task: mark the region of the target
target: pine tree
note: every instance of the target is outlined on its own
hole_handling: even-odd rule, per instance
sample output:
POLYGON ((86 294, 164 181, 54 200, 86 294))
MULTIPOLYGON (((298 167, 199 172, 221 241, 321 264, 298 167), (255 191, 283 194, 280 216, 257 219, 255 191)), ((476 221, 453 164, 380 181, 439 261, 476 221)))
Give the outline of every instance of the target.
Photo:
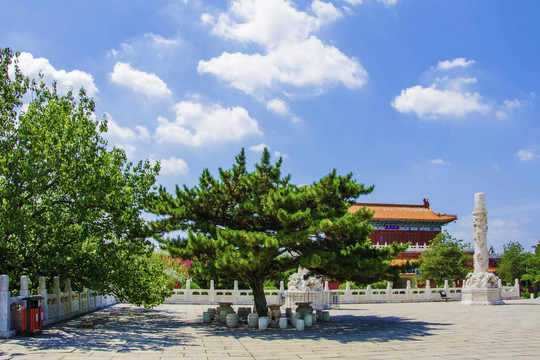
POLYGON ((266 300, 263 287, 264 281, 276 274, 301 266, 339 280, 352 280, 358 283, 372 283, 382 278, 395 279, 399 269, 388 264, 394 255, 404 248, 396 245, 382 250, 372 249, 368 236, 373 228, 365 222, 373 215, 365 209, 349 214, 348 209, 358 196, 369 193, 374 189, 357 183, 352 178, 352 174, 340 176, 334 171, 309 186, 296 186, 290 182, 290 176, 282 176, 281 171, 282 158, 272 165, 269 150, 265 149, 259 162, 251 172, 247 171, 245 153, 243 148, 230 170, 219 169, 219 179, 214 178, 208 169, 204 170, 196 187, 177 186, 174 197, 162 187, 148 204, 148 211, 158 215, 158 220, 152 223, 156 238, 174 256, 195 261, 194 274, 209 276, 225 275, 248 282, 253 292, 256 309, 261 316, 267 314, 266 300), (167 233, 179 230, 187 232, 187 239, 181 236, 172 240, 165 237, 167 233))

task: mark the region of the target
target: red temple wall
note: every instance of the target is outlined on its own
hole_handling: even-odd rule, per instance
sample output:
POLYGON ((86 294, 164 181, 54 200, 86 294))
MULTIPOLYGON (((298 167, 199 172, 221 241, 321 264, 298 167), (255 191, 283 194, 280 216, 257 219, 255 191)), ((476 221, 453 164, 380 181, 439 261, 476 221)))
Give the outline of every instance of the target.
POLYGON ((386 243, 389 244, 393 242, 404 243, 410 242, 413 244, 428 244, 441 232, 437 231, 404 231, 382 230, 374 230, 369 237, 373 244, 377 243, 382 244, 386 243))

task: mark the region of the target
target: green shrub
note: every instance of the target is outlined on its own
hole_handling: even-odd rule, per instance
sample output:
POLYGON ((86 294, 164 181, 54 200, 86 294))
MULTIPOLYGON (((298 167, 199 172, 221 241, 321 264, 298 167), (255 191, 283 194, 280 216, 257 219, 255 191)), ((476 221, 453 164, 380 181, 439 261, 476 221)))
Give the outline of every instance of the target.
MULTIPOLYGON (((201 289, 201 288, 197 283, 193 282, 191 282, 190 285, 190 289, 201 289)), ((181 288, 182 289, 186 289, 186 283, 184 283, 181 288)))
MULTIPOLYGON (((384 280, 371 284, 371 288, 374 289, 386 289, 387 285, 387 282, 388 281, 384 280)), ((350 282, 350 288, 351 290, 356 289, 365 289, 368 287, 365 285, 358 285, 354 282, 350 282)), ((346 289, 346 283, 343 283, 339 285, 339 289, 346 289)))
MULTIPOLYGON (((353 289, 360 289, 363 287, 358 286, 356 283, 352 282, 349 283, 351 291, 353 289)), ((343 283, 339 285, 339 289, 346 289, 346 283, 343 283)))

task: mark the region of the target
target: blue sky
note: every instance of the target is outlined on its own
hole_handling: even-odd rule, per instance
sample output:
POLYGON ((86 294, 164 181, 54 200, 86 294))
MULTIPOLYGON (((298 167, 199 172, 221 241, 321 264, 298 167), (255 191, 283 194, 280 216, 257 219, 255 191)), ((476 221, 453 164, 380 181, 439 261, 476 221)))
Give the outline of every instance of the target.
POLYGON ((204 2, 195 0, 157 1, 130 0, 98 1, 89 2, 59 1, 5 1, 0 29, 0 46, 21 51, 20 66, 27 75, 35 77, 40 70, 48 81, 57 79, 60 90, 84 86, 97 102, 97 115, 109 117, 108 144, 124 148, 130 160, 149 159, 162 161, 162 172, 157 181, 172 191, 174 184, 195 185, 203 168, 231 167, 235 155, 244 147, 251 163, 259 159, 261 148, 268 145, 274 156, 284 156, 283 168, 298 185, 312 182, 336 168, 341 173, 353 172, 357 181, 376 187, 373 193, 358 200, 364 202, 419 204, 427 197, 436 212, 457 214, 459 221, 446 227, 455 236, 472 243, 472 214, 475 192, 485 192, 490 226, 487 242, 500 252, 508 241, 520 241, 528 250, 540 240, 540 119, 538 99, 540 92, 539 1, 336 0, 332 1, 241 0, 204 2))

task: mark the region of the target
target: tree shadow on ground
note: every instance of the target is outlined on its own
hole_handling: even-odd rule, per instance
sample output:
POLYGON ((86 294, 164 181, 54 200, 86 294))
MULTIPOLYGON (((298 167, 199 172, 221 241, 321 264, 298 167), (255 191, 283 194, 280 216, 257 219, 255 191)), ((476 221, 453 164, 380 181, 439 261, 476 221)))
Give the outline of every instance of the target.
POLYGON ((22 343, 25 347, 32 347, 42 350, 54 349, 61 350, 76 348, 80 350, 95 351, 107 351, 123 353, 128 353, 134 351, 153 351, 174 346, 193 346, 193 336, 181 330, 191 324, 183 318, 181 313, 158 309, 147 310, 128 306, 118 305, 111 308, 84 315, 44 328, 42 333, 37 336, 20 336, 11 340, 22 343))
POLYGON ((318 322, 312 327, 300 332, 290 327, 286 329, 280 329, 274 324, 268 329, 264 331, 260 331, 243 326, 233 330, 234 334, 237 338, 248 337, 264 340, 283 339, 306 339, 317 340, 321 339, 332 340, 342 343, 359 342, 415 341, 416 340, 421 340, 422 337, 434 335, 434 331, 441 329, 450 324, 438 323, 431 323, 412 320, 402 317, 389 316, 385 317, 377 316, 368 316, 338 315, 331 318, 329 322, 324 323, 318 322))
MULTIPOLYGON (((263 331, 248 328, 247 324, 241 324, 238 328, 230 329, 223 324, 213 323, 209 325, 204 325, 201 318, 185 318, 187 313, 169 309, 160 309, 146 310, 128 305, 118 305, 111 308, 82 316, 45 328, 42 334, 34 337, 21 336, 11 340, 30 350, 37 356, 40 351, 46 353, 50 350, 64 350, 77 349, 79 353, 104 352, 128 353, 138 351, 160 351, 168 348, 181 347, 200 348, 200 339, 207 336, 218 336, 235 338, 241 341, 245 339, 257 339, 262 341, 283 340, 330 340, 345 344, 356 342, 419 341, 423 337, 430 336, 450 324, 422 322, 400 317, 341 314, 334 316, 326 323, 319 322, 314 326, 300 333, 293 328, 279 329, 275 323, 268 329, 263 331)), ((9 356, 25 355, 13 353, 9 356)))

